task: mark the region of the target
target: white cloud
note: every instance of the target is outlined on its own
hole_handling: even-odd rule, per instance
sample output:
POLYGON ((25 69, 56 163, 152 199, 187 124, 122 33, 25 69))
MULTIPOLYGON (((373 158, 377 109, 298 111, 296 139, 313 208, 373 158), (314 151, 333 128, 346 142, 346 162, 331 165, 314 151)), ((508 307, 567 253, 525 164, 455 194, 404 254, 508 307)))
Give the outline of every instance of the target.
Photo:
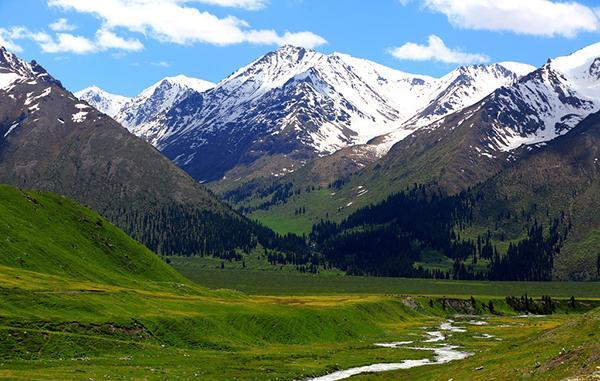
POLYGON ((306 31, 304 32, 298 32, 294 33, 286 32, 282 37, 278 45, 284 45, 286 44, 304 47, 307 48, 313 48, 322 45, 326 44, 327 42, 324 38, 311 32, 306 31))
POLYGON ((313 48, 317 46, 325 44, 327 41, 323 38, 311 32, 299 32, 293 33, 287 32, 282 36, 278 35, 275 31, 269 30, 261 30, 259 31, 248 31, 245 36, 245 41, 255 44, 265 44, 270 45, 270 44, 282 46, 283 45, 293 45, 308 48, 313 48))
POLYGON ((83 36, 79 36, 68 33, 59 33, 54 36, 44 32, 32 32, 24 27, 14 27, 10 29, 0 28, 0 45, 5 46, 6 48, 15 52, 22 52, 22 48, 13 41, 18 40, 30 40, 36 42, 44 53, 72 53, 81 55, 109 50, 132 51, 139 51, 144 48, 143 44, 137 39, 126 39, 117 35, 112 31, 101 29, 96 32, 95 40, 83 36))
POLYGON ((99 50, 114 49, 137 52, 137 51, 141 51, 144 47, 140 41, 136 39, 126 39, 117 35, 109 30, 102 29, 97 31, 96 36, 96 44, 99 50))
POLYGON ((150 62, 151 65, 154 66, 166 68, 170 67, 170 64, 167 62, 163 61, 159 61, 157 62, 150 62))
POLYGON ((435 35, 431 35, 428 39, 428 45, 422 45, 409 42, 399 47, 391 48, 388 52, 396 58, 401 60, 422 61, 435 61, 453 64, 464 64, 483 63, 489 61, 489 57, 482 54, 478 54, 466 53, 458 49, 452 49, 446 46, 443 40, 439 37, 435 35))
MULTIPOLYGON (((105 0, 101 1, 93 0, 48 0, 48 5, 67 10, 72 10, 93 15, 102 21, 104 29, 113 30, 117 28, 123 28, 131 32, 142 33, 160 41, 181 44, 205 43, 222 46, 248 42, 258 44, 276 44, 281 45, 286 43, 295 42, 308 47, 313 47, 326 43, 325 39, 310 32, 288 33, 281 35, 271 30, 250 30, 247 22, 231 16, 221 18, 193 7, 184 6, 191 1, 183 0, 105 0)), ((263 6, 265 2, 261 0, 196 0, 196 2, 209 3, 216 5, 254 7, 263 6)))
POLYGON ((76 28, 75 26, 70 24, 66 18, 60 18, 53 23, 49 25, 50 29, 57 32, 66 32, 75 30, 76 28))
POLYGON ((457 27, 468 29, 499 31, 509 31, 520 34, 535 35, 551 37, 556 36, 574 37, 581 32, 597 31, 600 27, 599 15, 590 8, 575 1, 525 0, 421 0, 428 9, 445 14, 450 22, 457 27))
MULTIPOLYGON (((196 0, 196 1, 207 4, 220 6, 227 7, 235 7, 242 8, 250 10, 256 10, 261 9, 265 7, 267 2, 266 0, 196 0)), ((186 2, 186 0, 179 0, 181 3, 186 2)))
POLYGON ((8 50, 18 53, 23 51, 22 47, 15 42, 16 39, 22 38, 22 32, 23 28, 14 28, 8 29, 4 28, 0 28, 0 46, 4 47, 8 50))
POLYGON ((52 39, 40 43, 40 46, 43 52, 50 53, 65 53, 86 54, 98 51, 98 48, 94 42, 85 37, 72 35, 67 33, 59 33, 56 39, 52 39))

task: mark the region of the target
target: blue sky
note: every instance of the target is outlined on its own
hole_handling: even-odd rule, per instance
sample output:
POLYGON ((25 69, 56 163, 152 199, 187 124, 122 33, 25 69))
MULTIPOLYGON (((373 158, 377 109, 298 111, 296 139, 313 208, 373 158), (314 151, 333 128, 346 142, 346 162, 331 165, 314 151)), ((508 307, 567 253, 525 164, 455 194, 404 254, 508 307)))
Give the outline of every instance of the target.
POLYGON ((112 92, 131 96, 165 76, 183 74, 217 82, 241 66, 284 43, 303 44, 325 53, 339 51, 409 72, 440 76, 461 64, 512 60, 540 66, 550 57, 564 55, 600 40, 600 0, 579 0, 566 3, 548 0, 206 0, 0 0, 0 41, 25 59, 36 59, 72 91, 94 84, 112 92))

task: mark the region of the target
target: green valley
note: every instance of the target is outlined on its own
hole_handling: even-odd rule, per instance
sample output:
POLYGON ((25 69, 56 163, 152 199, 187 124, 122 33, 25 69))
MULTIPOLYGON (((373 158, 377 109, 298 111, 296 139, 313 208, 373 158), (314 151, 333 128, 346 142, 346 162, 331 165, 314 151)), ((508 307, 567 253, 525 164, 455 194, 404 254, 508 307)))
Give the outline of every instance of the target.
MULTIPOLYGON (((321 293, 307 288, 294 291, 284 285, 278 293, 276 281, 260 296, 222 288, 242 284, 226 281, 213 291, 203 286, 202 271, 195 274, 196 284, 180 275, 156 256, 95 213, 62 197, 46 193, 23 191, 4 186, 0 190, 3 201, 1 208, 0 323, 0 378, 36 380, 140 379, 283 380, 301 379, 366 364, 432 358, 432 352, 406 347, 388 348, 373 344, 418 339, 438 329, 452 319, 465 330, 459 332, 447 331, 444 340, 471 354, 464 360, 456 360, 465 379, 482 378, 503 372, 512 364, 518 365, 519 377, 528 372, 544 379, 558 379, 566 375, 593 374, 596 365, 599 294, 589 284, 570 284, 559 294, 548 284, 539 286, 532 304, 540 303, 538 295, 553 294, 554 315, 526 318, 507 303, 501 293, 491 292, 501 284, 481 287, 474 283, 456 283, 456 288, 480 293, 471 298, 462 292, 442 297, 442 290, 452 291, 451 281, 435 288, 434 283, 400 280, 394 288, 377 287, 359 292, 354 288, 341 289, 337 283, 319 283, 321 293), (546 350, 525 361, 522 355, 532 343, 546 346, 546 350), (497 360, 502 353, 512 353, 509 362, 497 360), (567 334, 575 335, 568 345, 559 342, 567 334), (574 305, 566 293, 576 296, 574 305)), ((396 377, 408 374, 425 379, 455 368, 454 362, 400 372, 396 377)), ((518 284, 506 284, 505 293, 522 291, 518 284)), ((170 258, 174 265, 182 262, 182 268, 193 269, 184 259, 170 258)), ((361 278, 359 282, 377 284, 378 278, 361 278)))

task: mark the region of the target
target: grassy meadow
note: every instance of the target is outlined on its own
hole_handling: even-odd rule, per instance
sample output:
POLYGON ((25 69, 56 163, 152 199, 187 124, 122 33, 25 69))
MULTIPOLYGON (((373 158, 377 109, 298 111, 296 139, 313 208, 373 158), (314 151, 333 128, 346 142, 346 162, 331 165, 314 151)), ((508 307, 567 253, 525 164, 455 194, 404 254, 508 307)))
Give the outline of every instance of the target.
POLYGON ((243 268, 239 262, 225 262, 223 270, 219 267, 223 261, 212 258, 192 257, 169 257, 170 264, 182 274, 197 283, 212 289, 231 288, 248 294, 263 295, 289 295, 370 294, 422 295, 431 296, 459 296, 463 297, 476 296, 503 297, 527 294, 538 297, 545 295, 560 298, 569 298, 573 296, 579 298, 600 299, 600 282, 513 282, 467 281, 373 277, 345 276, 340 273, 326 272, 317 275, 292 272, 289 267, 274 266, 252 267, 243 268))
MULTIPOLYGON (((190 283, 160 283, 146 289, 140 289, 78 281, 2 267, 1 272, 0 378, 30 380, 137 379, 284 380, 300 379, 359 365, 431 357, 427 352, 405 348, 376 348, 373 343, 406 340, 423 333, 422 327, 433 329, 444 319, 469 312, 471 303, 468 299, 454 299, 444 302, 438 298, 379 295, 249 296, 233 291, 209 291, 190 283)), ((559 302, 559 314, 530 318, 518 317, 501 299, 477 298, 474 314, 487 318, 488 326, 467 325, 466 333, 451 334, 450 342, 476 354, 461 362, 409 371, 423 379, 443 379, 451 369, 461 368, 466 380, 475 375, 482 378, 503 372, 512 365, 499 359, 501 353, 514 354, 514 362, 535 371, 538 362, 545 367, 537 370, 543 379, 559 379, 568 373, 588 371, 581 364, 592 361, 597 346, 599 317, 597 311, 587 313, 598 303, 580 300, 576 309, 570 309, 567 301, 559 302), (566 359, 570 367, 552 367, 563 346, 574 353, 566 359), (490 299, 495 303, 495 315, 485 309, 490 299), (483 333, 493 335, 501 340, 481 339, 483 333), (537 353, 525 362, 522 354, 537 353), (476 372, 481 363, 486 368, 476 372), (541 343, 544 350, 536 352, 541 343)), ((405 377, 401 371, 392 377, 405 377)))

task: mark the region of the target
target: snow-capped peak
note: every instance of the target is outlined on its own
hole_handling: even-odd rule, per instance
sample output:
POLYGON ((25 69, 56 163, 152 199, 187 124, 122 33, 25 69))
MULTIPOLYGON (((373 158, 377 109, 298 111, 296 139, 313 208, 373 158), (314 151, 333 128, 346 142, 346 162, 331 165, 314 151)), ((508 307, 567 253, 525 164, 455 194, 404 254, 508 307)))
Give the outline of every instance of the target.
POLYGON ((254 118, 254 122, 262 121, 262 128, 269 129, 271 134, 293 125, 299 130, 309 123, 325 130, 314 132, 304 138, 307 144, 320 153, 331 152, 353 143, 364 143, 373 137, 390 131, 397 127, 398 123, 408 118, 421 106, 425 105, 428 99, 423 95, 428 93, 431 77, 408 74, 365 60, 361 60, 337 53, 327 55, 308 49, 286 45, 261 57, 232 74, 204 94, 202 108, 192 111, 194 119, 188 118, 178 126, 170 129, 170 135, 184 133, 195 130, 198 136, 203 129, 216 130, 230 123, 242 123, 240 118, 253 110, 260 113, 267 112, 273 107, 289 110, 277 117, 264 115, 254 118), (296 120, 305 112, 316 117, 311 122, 296 120))
POLYGON ((532 68, 524 64, 506 62, 486 65, 479 64, 459 67, 441 78, 431 81, 431 88, 426 95, 427 103, 417 110, 412 117, 403 123, 400 127, 388 134, 376 139, 376 149, 380 154, 384 154, 396 143, 418 129, 429 125, 453 113, 475 104, 499 88, 506 86, 510 86, 516 82, 532 68))
POLYGON ((180 101, 192 93, 201 93, 207 91, 215 85, 211 82, 206 81, 199 79, 189 77, 182 75, 171 77, 167 77, 157 82, 144 90, 138 95, 127 102, 117 114, 115 119, 131 130, 137 128, 153 119, 158 115, 172 108, 174 104, 180 101))
POLYGON ((492 154, 496 151, 511 151, 522 146, 546 142, 566 133, 590 114, 600 110, 600 42, 565 56, 550 60, 545 65, 523 77, 512 86, 498 89, 482 104, 483 115, 482 119, 491 126, 486 132, 487 136, 485 146, 488 151, 480 153, 484 155, 492 154))
POLYGON ((184 75, 178 75, 176 76, 168 77, 164 78, 147 88, 142 91, 138 97, 150 97, 157 89, 161 88, 173 87, 177 87, 182 90, 189 89, 199 92, 203 92, 212 88, 216 85, 211 82, 196 78, 188 77, 184 75))
POLYGON ((18 58, 17 56, 7 50, 3 47, 0 47, 0 89, 5 90, 9 89, 13 83, 22 80, 41 81, 55 84, 61 86, 60 82, 56 80, 48 74, 46 70, 35 61, 27 62, 18 58))
POLYGON ((284 85, 287 81, 317 65, 318 62, 326 59, 325 55, 310 49, 307 49, 290 45, 285 45, 274 51, 268 53, 254 61, 248 65, 241 68, 216 85, 216 89, 220 89, 239 98, 240 103, 258 98, 274 88, 278 88, 284 85))
POLYGON ((94 85, 74 93, 76 97, 87 102, 100 111, 112 117, 114 117, 131 98, 119 95, 116 95, 105 91, 94 85))
POLYGON ((571 84, 571 88, 581 95, 589 99, 600 100, 600 43, 596 43, 579 50, 567 56, 561 57, 551 60, 547 65, 552 69, 562 74, 571 84))

